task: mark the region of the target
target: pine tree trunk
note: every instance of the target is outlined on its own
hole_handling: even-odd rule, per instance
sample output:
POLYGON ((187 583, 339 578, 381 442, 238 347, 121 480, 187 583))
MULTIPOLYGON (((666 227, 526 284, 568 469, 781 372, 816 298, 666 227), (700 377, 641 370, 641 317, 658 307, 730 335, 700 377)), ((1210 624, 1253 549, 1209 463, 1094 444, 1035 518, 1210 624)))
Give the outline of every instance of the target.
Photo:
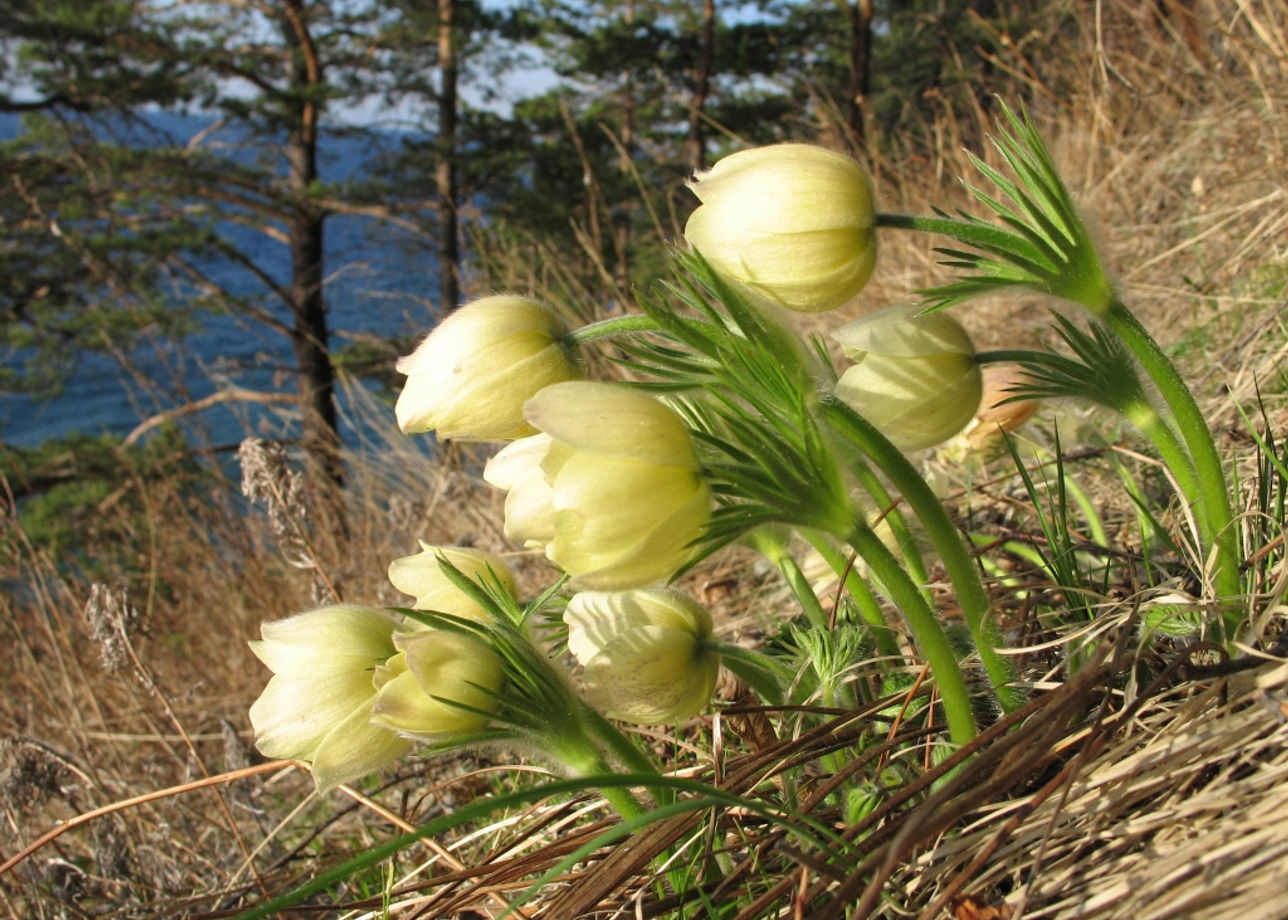
POLYGON ((872 42, 871 25, 873 14, 872 0, 854 0, 850 9, 851 41, 846 106, 846 119, 854 141, 859 142, 865 138, 865 111, 870 90, 871 68, 871 46, 872 42))
POLYGON ((438 0, 439 20, 438 46, 440 78, 438 157, 435 173, 435 180, 438 197, 439 237, 438 241, 440 314, 445 315, 458 305, 460 297, 460 266, 456 156, 458 68, 456 58, 455 16, 457 0, 438 0))
POLYGON ((710 82, 714 59, 716 10, 714 0, 703 0, 701 42, 699 57, 693 72, 693 95, 690 103, 689 124, 687 140, 689 166, 694 173, 705 169, 705 133, 703 119, 706 100, 710 90, 710 82))
POLYGON ((325 211, 310 201, 310 192, 318 177, 317 155, 318 149, 319 105, 309 99, 310 91, 322 82, 321 66, 307 25, 301 0, 289 0, 283 5, 285 38, 294 51, 290 85, 296 94, 287 140, 288 188, 293 200, 289 221, 291 272, 289 295, 293 323, 291 338, 295 361, 302 418, 301 437, 318 528, 340 540, 345 532, 343 505, 344 473, 335 396, 335 370, 330 356, 326 306, 323 292, 325 211))

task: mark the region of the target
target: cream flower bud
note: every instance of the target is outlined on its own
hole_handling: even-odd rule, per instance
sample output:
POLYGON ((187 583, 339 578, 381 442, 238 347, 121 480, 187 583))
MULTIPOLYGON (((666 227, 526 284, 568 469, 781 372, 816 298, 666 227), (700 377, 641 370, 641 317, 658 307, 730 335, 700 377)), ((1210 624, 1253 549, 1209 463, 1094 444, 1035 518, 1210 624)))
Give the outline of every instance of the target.
POLYGON ((973 421, 962 434, 966 445, 971 451, 987 455, 1005 452, 1005 435, 1021 427, 1035 415, 1041 404, 1038 399, 1024 399, 1009 401, 1013 395, 1009 390, 1024 383, 1028 379, 1020 368, 1000 365, 988 365, 983 370, 983 394, 978 411, 973 421))
POLYGON ((250 642, 252 652, 274 672, 266 688, 249 710, 257 748, 268 757, 308 761, 320 792, 369 773, 400 757, 411 745, 388 728, 370 724, 377 691, 372 679, 375 668, 396 653, 393 636, 403 627, 382 610, 354 605, 340 605, 313 610, 282 620, 262 624, 262 640, 250 642))
POLYGON ((844 372, 836 386, 836 395, 863 416, 901 450, 916 450, 947 440, 971 421, 979 405, 982 391, 981 374, 968 333, 962 325, 945 311, 920 316, 917 306, 893 306, 848 323, 833 334, 847 356, 856 363, 844 372))
POLYGON ((394 636, 397 653, 376 669, 374 681, 379 689, 371 715, 373 725, 407 735, 435 738, 466 734, 483 729, 499 705, 499 693, 505 680, 500 657, 483 642, 461 634, 444 630, 420 630, 394 636))
POLYGON ((545 547, 547 558, 572 576, 577 587, 604 590, 662 583, 693 557, 693 543, 700 537, 710 516, 710 494, 687 429, 672 409, 648 395, 616 383, 568 382, 546 387, 525 406, 528 419, 551 438, 539 465, 549 490, 549 519, 533 511, 525 525, 539 519, 552 525, 545 547))
POLYGON ((707 704, 714 689, 719 669, 719 656, 704 646, 714 630, 707 610, 686 596, 663 587, 617 592, 582 592, 571 598, 563 618, 569 627, 568 648, 585 668, 584 685, 589 702, 609 717, 642 724, 658 724, 684 722, 707 704))
POLYGON ((504 513, 504 532, 506 537, 527 546, 543 547, 553 539, 555 523, 552 490, 541 467, 552 443, 550 436, 542 433, 514 441, 496 454, 485 465, 483 477, 488 483, 507 492, 504 513))
POLYGON ((489 616, 482 607, 460 589, 443 571, 439 561, 441 556, 468 578, 476 582, 494 577, 511 597, 518 593, 512 573, 499 557, 486 551, 457 547, 435 547, 421 541, 421 553, 395 559, 388 567, 389 580, 397 590, 416 598, 413 609, 435 611, 484 623, 489 616))
POLYGON ((876 259, 872 185, 863 167, 848 157, 815 145, 783 144, 741 151, 719 160, 712 169, 695 177, 689 186, 703 203, 692 213, 683 231, 686 239, 724 278, 740 284, 759 297, 796 311, 819 312, 838 307, 855 297, 870 278, 876 259))
POLYGON ((481 440, 513 439, 534 433, 522 414, 523 403, 545 385, 581 377, 559 338, 568 331, 553 311, 538 303, 518 296, 500 295, 473 301, 447 316, 411 354, 399 360, 395 368, 408 378, 394 408, 400 429, 406 432, 436 431, 439 437, 481 440))

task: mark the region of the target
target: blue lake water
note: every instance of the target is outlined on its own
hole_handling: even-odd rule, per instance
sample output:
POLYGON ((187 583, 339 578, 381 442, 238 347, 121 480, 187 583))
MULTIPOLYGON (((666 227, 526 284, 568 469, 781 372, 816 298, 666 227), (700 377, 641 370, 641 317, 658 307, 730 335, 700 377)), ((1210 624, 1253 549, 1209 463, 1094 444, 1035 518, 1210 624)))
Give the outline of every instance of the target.
MULTIPOLYGON (((145 418, 232 385, 260 392, 290 392, 294 387, 293 358, 289 341, 266 326, 231 313, 203 316, 200 330, 179 342, 151 342, 133 348, 128 357, 142 374, 128 375, 119 363, 101 354, 81 353, 61 395, 40 403, 20 394, 0 394, 0 443, 28 447, 70 433, 127 435, 145 418)), ((332 348, 369 337, 418 337, 433 324, 437 283, 433 255, 427 240, 366 218, 335 216, 326 222, 326 296, 332 348)), ((281 414, 288 406, 231 402, 210 408, 182 423, 189 433, 217 445, 235 443, 248 431, 279 435, 285 428, 281 414)), ((229 239, 254 255, 259 266, 281 283, 289 278, 289 255, 286 246, 243 228, 228 228, 229 239)), ((346 138, 326 151, 327 178, 343 178, 361 167, 369 151, 346 138)), ((263 289, 235 265, 208 265, 210 274, 241 295, 254 295, 263 289)), ((287 310, 268 296, 261 305, 289 324, 287 310)), ((12 137, 17 125, 0 122, 0 137, 12 137)))

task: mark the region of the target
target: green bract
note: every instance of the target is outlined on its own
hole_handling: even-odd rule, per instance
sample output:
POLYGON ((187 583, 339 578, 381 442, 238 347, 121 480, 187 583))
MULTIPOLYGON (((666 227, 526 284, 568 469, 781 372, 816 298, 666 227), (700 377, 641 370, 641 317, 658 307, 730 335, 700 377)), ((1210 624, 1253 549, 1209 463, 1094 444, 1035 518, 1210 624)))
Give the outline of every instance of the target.
POLYGON ((396 363, 397 370, 408 377, 394 409, 400 429, 406 432, 436 431, 439 437, 484 440, 510 439, 534 433, 521 412, 525 401, 547 384, 575 379, 580 375, 559 340, 567 329, 553 312, 539 303, 515 296, 499 295, 470 302, 445 318, 413 352, 396 363))
POLYGON ((742 151, 720 160, 710 171, 697 175, 689 186, 703 203, 690 217, 683 232, 687 241, 726 279, 738 283, 762 299, 797 311, 816 312, 837 308, 858 294, 872 273, 876 255, 873 198, 869 177, 859 164, 848 157, 821 147, 803 144, 785 144, 742 151))

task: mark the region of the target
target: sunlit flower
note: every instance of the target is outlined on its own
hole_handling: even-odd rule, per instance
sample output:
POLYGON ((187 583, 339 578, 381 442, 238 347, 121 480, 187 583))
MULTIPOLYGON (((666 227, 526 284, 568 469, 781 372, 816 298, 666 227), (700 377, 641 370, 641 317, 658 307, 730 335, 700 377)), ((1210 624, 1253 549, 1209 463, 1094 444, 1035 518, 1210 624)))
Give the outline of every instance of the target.
POLYGON ((700 536, 710 515, 710 496, 689 433, 677 415, 654 397, 615 383, 566 382, 545 388, 525 406, 528 419, 549 437, 548 444, 533 441, 531 453, 488 471, 489 482, 512 482, 511 500, 507 500, 507 533, 544 546, 547 558, 573 577, 579 588, 616 589, 664 582, 693 557, 692 543, 700 536), (532 469, 540 468, 541 481, 532 469))
POLYGON ((496 555, 480 550, 458 547, 435 547, 421 541, 421 553, 395 559, 388 567, 389 580, 397 590, 416 598, 413 609, 430 610, 480 622, 487 620, 488 614, 480 605, 465 593, 444 573, 439 560, 443 558, 469 579, 479 583, 495 579, 511 597, 518 593, 513 576, 503 561, 496 555))
POLYGON ((797 311, 814 312, 830 310, 854 298, 870 278, 876 259, 873 198, 870 180, 861 166, 850 158, 824 148, 805 144, 784 144, 741 151, 719 160, 712 169, 695 177, 690 186, 702 203, 691 215, 684 229, 685 239, 725 278, 740 284, 761 298, 797 311))
POLYGON ((249 642, 253 652, 274 674, 249 713, 258 749, 268 757, 308 761, 320 792, 372 772, 398 758, 409 749, 411 743, 385 727, 370 724, 377 691, 372 677, 376 667, 395 654, 394 635, 403 627, 382 610, 354 605, 341 605, 317 609, 261 625, 262 640, 249 642))
POLYGON ((505 681, 499 656, 482 641, 454 632, 426 629, 395 635, 393 641, 398 652, 376 669, 374 681, 379 690, 370 716, 374 726, 418 737, 436 738, 473 733, 484 728, 499 705, 499 693, 505 681))
POLYGON ((524 401, 548 384, 579 378, 580 374, 559 339, 568 330, 549 308, 520 296, 500 295, 476 300, 449 314, 412 353, 397 362, 397 370, 408 378, 394 408, 399 426, 404 432, 436 431, 439 437, 484 440, 510 439, 534 433, 522 415, 524 401))
POLYGON ((569 627, 569 649, 585 669, 584 684, 589 702, 609 717, 642 724, 658 724, 684 722, 706 705, 712 695, 719 670, 719 656, 703 644, 712 637, 713 625, 708 610, 684 595, 662 587, 628 591, 582 592, 571 598, 563 618, 569 627))
POLYGON ((847 324, 833 333, 847 357, 856 363, 845 371, 836 385, 836 394, 903 450, 914 450, 941 443, 963 428, 974 416, 980 402, 982 386, 980 369, 974 357, 974 348, 964 327, 945 311, 919 316, 917 306, 897 306, 883 309, 847 324))

